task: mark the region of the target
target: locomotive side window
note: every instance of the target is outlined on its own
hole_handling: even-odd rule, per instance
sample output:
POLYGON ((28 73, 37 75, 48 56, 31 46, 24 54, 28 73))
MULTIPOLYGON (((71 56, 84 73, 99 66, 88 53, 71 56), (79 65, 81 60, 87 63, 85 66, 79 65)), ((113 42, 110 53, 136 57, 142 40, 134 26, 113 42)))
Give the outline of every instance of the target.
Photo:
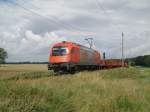
POLYGON ((65 46, 56 46, 58 47, 53 47, 52 52, 52 56, 63 56, 67 54, 67 47, 65 46))

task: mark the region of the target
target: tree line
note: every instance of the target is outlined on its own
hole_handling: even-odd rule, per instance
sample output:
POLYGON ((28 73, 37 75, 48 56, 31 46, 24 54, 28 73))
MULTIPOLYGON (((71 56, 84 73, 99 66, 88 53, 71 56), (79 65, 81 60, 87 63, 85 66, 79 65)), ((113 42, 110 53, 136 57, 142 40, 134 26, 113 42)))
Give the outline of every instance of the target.
POLYGON ((0 48, 0 64, 48 64, 48 62, 32 62, 28 61, 22 62, 6 62, 6 60, 8 57, 7 51, 3 48, 0 48))
MULTIPOLYGON (((143 56, 139 56, 134 58, 126 59, 126 62, 127 60, 129 64, 133 66, 141 66, 150 67, 150 55, 145 55, 143 56)), ((0 64, 2 64, 6 63, 6 59, 7 57, 8 59, 8 55, 4 48, 0 48, 0 64)), ((46 64, 49 62, 7 62, 9 64, 46 64)))
POLYGON ((3 49, 5 48, 0 48, 0 64, 1 64, 5 63, 7 56, 8 58, 7 52, 3 49))
POLYGON ((133 58, 128 59, 129 63, 133 66, 139 66, 150 67, 150 55, 143 55, 145 56, 140 56, 133 58))

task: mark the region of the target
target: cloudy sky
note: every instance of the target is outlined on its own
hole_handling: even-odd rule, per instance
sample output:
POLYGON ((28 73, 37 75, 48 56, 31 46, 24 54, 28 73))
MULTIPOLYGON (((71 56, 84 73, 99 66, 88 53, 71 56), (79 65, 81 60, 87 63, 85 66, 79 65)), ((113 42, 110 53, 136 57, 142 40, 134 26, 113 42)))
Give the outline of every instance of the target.
POLYGON ((8 57, 7 61, 47 61, 49 53, 50 47, 56 42, 66 40, 71 41, 85 45, 87 44, 84 38, 90 37, 94 37, 94 48, 100 51, 101 53, 105 51, 107 58, 121 58, 121 32, 124 32, 125 52, 125 57, 132 57, 140 55, 150 54, 150 0, 0 0, 0 46, 6 49, 8 53, 8 57))

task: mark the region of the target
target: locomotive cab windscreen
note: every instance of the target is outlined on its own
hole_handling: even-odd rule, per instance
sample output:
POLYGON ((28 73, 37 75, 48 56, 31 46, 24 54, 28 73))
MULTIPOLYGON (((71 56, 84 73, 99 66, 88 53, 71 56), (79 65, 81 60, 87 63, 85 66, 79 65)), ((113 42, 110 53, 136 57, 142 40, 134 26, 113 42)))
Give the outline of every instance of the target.
POLYGON ((68 49, 67 46, 56 46, 52 48, 52 56, 63 56, 67 54, 68 53, 68 49))

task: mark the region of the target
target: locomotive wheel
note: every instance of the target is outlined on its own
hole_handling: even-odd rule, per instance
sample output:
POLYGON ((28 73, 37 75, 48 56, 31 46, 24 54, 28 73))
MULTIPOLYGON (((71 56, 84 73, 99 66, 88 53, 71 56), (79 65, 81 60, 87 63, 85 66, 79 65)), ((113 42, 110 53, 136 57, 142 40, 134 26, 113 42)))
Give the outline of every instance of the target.
POLYGON ((71 67, 73 68, 70 68, 70 72, 71 74, 75 74, 76 70, 75 67, 71 67))

